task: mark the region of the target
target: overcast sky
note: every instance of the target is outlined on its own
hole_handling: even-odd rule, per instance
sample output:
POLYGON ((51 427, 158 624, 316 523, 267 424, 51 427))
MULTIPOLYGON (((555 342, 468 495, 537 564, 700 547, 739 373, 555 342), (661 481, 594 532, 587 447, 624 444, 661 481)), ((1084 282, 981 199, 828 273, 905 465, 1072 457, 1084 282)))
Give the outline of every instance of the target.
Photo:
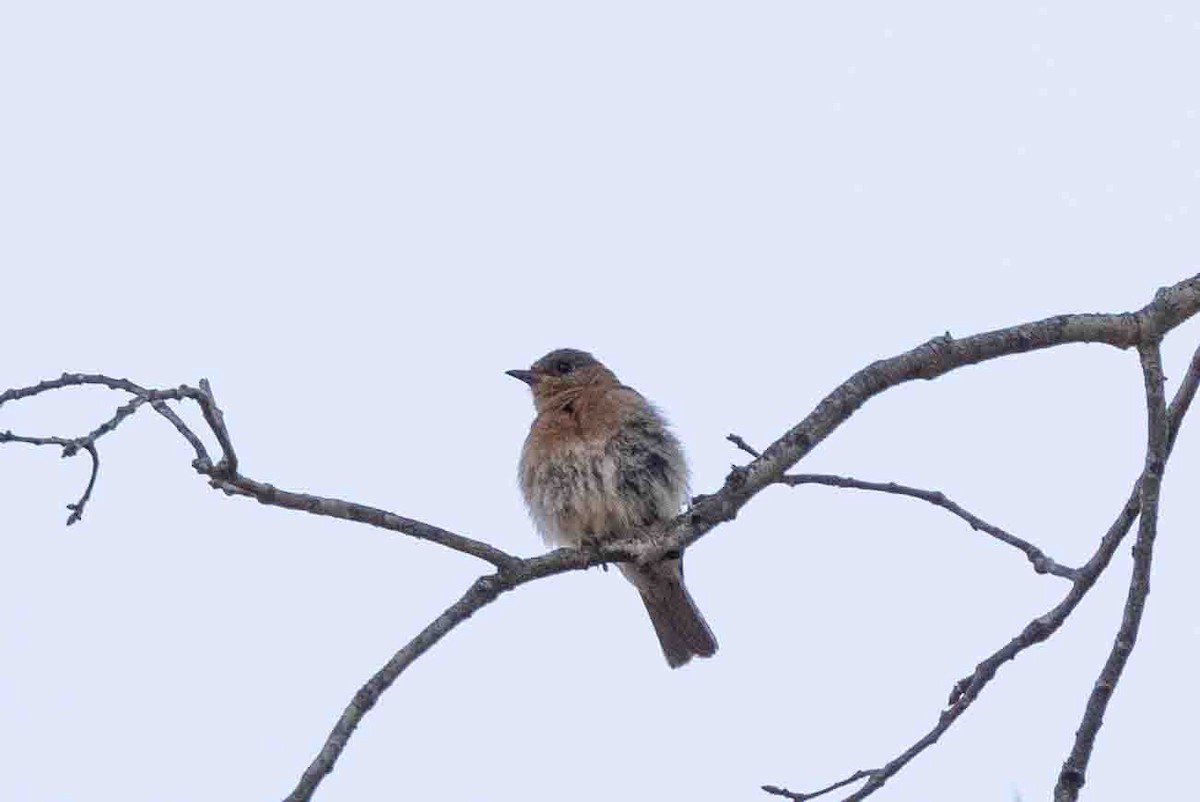
MULTIPOLYGON (((0 26, 0 390, 70 371, 101 371, 158 387, 210 378, 249 476, 280 486, 380 505, 530 556, 542 549, 515 487, 516 460, 532 414, 527 389, 503 374, 560 345, 590 349, 668 414, 690 455, 694 492, 712 492, 742 455, 723 439, 731 431, 765 447, 857 368, 947 331, 960 336, 1067 311, 1129 311, 1200 267, 1200 11, 1194 3, 1074 4, 620 2, 294 3, 9 3, 0 26)), ((572 573, 517 590, 468 621, 405 674, 356 733, 317 800, 763 800, 763 782, 809 790, 892 758, 933 725, 953 683, 1066 593, 1064 580, 1033 574, 1023 556, 920 501, 825 488, 770 489, 687 553, 689 585, 722 644, 717 658, 668 671, 635 592, 614 572, 572 573)), ((289 792, 356 689, 487 566, 404 536, 223 497, 192 472, 188 446, 159 418, 142 412, 101 443, 100 481, 82 524, 62 526, 87 477, 87 460, 13 444, 0 449, 0 799, 27 802, 274 801, 289 792)), ((1146 427, 1136 353, 1077 345, 989 363, 875 399, 802 462, 802 468, 931 487, 1074 565, 1090 554, 1139 474, 1146 427)), ((1123 546, 1109 573, 1059 634, 1005 667, 958 725, 875 798, 893 801, 1046 799, 1118 623, 1131 561, 1123 546)), ((1186 424, 1165 481, 1160 536, 1145 626, 1099 739, 1084 797, 1090 802, 1175 798, 1195 755, 1200 639, 1196 580, 1200 422, 1186 424)), ((108 391, 78 390, 4 406, 0 426, 27 434, 83 435, 126 399, 108 391)), ((1200 335, 1193 321, 1165 343, 1171 393, 1200 335)))

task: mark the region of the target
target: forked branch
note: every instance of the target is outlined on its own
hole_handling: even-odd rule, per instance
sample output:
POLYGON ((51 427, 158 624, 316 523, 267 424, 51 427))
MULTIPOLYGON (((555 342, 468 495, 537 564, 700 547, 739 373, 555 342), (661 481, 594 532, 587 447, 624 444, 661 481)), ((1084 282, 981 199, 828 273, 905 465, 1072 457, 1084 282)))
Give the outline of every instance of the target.
MULTIPOLYGON (((869 779, 861 788, 842 802, 862 800, 879 789, 915 757, 935 743, 973 703, 1001 666, 1030 647, 1046 640, 1058 630, 1092 588, 1111 560, 1141 510, 1145 466, 1129 496, 1112 524, 1102 537, 1096 551, 1080 569, 1063 599, 1044 614, 1033 619, 1013 638, 979 663, 971 674, 958 681, 950 692, 947 707, 941 711, 935 725, 907 749, 880 768, 866 772, 860 779, 869 779)), ((1146 467, 1156 463, 1160 474, 1172 450, 1181 425, 1200 386, 1200 348, 1193 355, 1187 372, 1166 412, 1166 438, 1159 462, 1150 455, 1159 453, 1156 440, 1147 449, 1146 467)), ((783 796, 796 793, 771 786, 771 791, 783 796)), ((1155 401, 1148 397, 1148 407, 1155 401)), ((1082 774, 1077 780, 1082 784, 1082 774)))
MULTIPOLYGON (((700 498, 655 538, 614 541, 586 550, 564 549, 522 560, 482 541, 374 507, 343 500, 283 490, 242 474, 231 436, 208 382, 168 389, 147 389, 127 380, 92 374, 70 374, 0 394, 0 404, 67 387, 99 384, 128 394, 131 400, 96 430, 80 438, 35 437, 4 432, 0 441, 60 446, 69 454, 84 448, 94 459, 88 489, 72 508, 77 521, 94 487, 99 462, 96 442, 145 404, 169 422, 195 452, 192 465, 214 488, 266 504, 365 524, 435 543, 489 562, 496 570, 477 579, 464 594, 406 645, 357 692, 288 799, 293 802, 310 799, 323 778, 333 769, 359 722, 403 671, 447 633, 502 593, 538 579, 607 562, 652 561, 691 545, 718 525, 733 518, 752 497, 773 484, 825 484, 906 495, 935 503, 998 539, 1025 552, 1037 570, 1071 580, 1071 587, 1061 604, 1032 622, 1006 646, 980 663, 973 674, 957 684, 935 728, 903 754, 879 769, 866 770, 807 795, 767 786, 769 793, 805 800, 865 779, 867 784, 846 799, 861 799, 880 787, 918 753, 932 744, 975 699, 1000 665, 1031 645, 1052 635, 1092 586, 1140 510, 1144 478, 1088 563, 1078 569, 1067 568, 1049 558, 1031 544, 983 521, 934 491, 812 474, 786 476, 786 472, 871 398, 895 386, 916 379, 932 379, 963 366, 1068 343, 1102 343, 1121 348, 1138 346, 1146 364, 1149 351, 1165 334, 1200 310, 1200 275, 1159 291, 1152 303, 1131 314, 1064 315, 960 339, 944 335, 900 355, 868 365, 835 389, 804 419, 760 454, 735 435, 728 438, 755 458, 746 466, 733 469, 717 492, 700 498), (196 402, 222 454, 214 464, 202 439, 184 423, 168 402, 196 402)), ((1159 472, 1200 377, 1200 368, 1195 361, 1170 410, 1167 444, 1157 465, 1159 472)), ((1148 573, 1153 530, 1145 538, 1145 569, 1148 573)))

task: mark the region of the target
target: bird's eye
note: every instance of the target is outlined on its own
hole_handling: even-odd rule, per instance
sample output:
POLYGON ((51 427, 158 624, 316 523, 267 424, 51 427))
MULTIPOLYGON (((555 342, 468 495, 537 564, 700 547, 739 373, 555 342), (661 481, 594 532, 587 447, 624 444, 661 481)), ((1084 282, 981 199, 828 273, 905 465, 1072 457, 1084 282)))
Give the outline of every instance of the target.
POLYGON ((560 360, 555 365, 556 372, 561 375, 566 375, 570 373, 574 370, 574 365, 570 362, 566 360, 560 360))

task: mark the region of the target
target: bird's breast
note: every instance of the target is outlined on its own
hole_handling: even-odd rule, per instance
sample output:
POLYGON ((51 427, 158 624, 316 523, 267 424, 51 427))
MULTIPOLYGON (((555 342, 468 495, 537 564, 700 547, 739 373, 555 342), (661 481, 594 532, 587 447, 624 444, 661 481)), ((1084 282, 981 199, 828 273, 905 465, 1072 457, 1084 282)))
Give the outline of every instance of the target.
POLYGON ((577 547, 585 537, 603 541, 675 516, 687 494, 687 471, 679 444, 659 419, 645 415, 630 417, 606 433, 559 426, 565 421, 536 421, 523 448, 519 480, 530 513, 544 538, 551 544, 577 547))

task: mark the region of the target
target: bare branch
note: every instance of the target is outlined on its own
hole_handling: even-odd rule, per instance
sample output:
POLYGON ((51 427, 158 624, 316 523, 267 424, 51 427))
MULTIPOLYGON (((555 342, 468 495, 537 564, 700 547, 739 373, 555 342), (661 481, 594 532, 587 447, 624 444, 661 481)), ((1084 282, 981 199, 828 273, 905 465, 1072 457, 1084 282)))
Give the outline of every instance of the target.
MULTIPOLYGON (((252 497, 265 504, 364 523, 439 544, 484 560, 500 568, 513 563, 517 558, 487 544, 420 521, 361 504, 282 490, 237 474, 238 463, 230 435, 207 380, 201 379, 199 389, 184 385, 172 389, 150 390, 127 380, 96 374, 64 374, 58 378, 0 394, 0 404, 71 386, 97 385, 127 392, 135 396, 129 403, 119 408, 114 416, 84 438, 73 440, 62 438, 24 438, 7 433, 0 442, 33 442, 86 448, 147 402, 170 422, 196 451, 193 468, 210 479, 210 484, 228 493, 252 497), (222 451, 221 460, 214 466, 202 441, 167 404, 167 400, 192 400, 198 404, 222 451)), ((76 521, 90 495, 92 482, 86 492, 69 523, 76 521)))
POLYGON ((1134 313, 1062 315, 960 339, 945 334, 902 354, 875 362, 859 371, 826 396, 812 412, 747 465, 731 471, 720 491, 700 498, 686 513, 675 519, 661 541, 656 556, 686 548, 720 524, 733 519, 750 498, 772 484, 873 397, 893 387, 918 379, 931 380, 958 368, 998 358, 1071 343, 1102 343, 1123 349, 1156 339, 1200 311, 1200 274, 1158 291, 1151 303, 1134 313))
POLYGON ((119 407, 111 418, 103 423, 83 438, 80 442, 94 443, 101 437, 115 430, 122 421, 134 413, 143 404, 148 400, 143 396, 136 396, 126 404, 119 407))
POLYGON ((355 695, 343 713, 320 751, 285 802, 308 802, 325 775, 331 772, 347 744, 350 736, 379 698, 411 663, 453 629, 502 593, 544 577, 601 564, 612 559, 635 560, 641 553, 636 542, 622 541, 600 549, 561 548, 537 557, 515 561, 494 574, 479 577, 460 598, 392 657, 355 695))
MULTIPOLYGON (((184 386, 171 390, 148 390, 123 379, 72 373, 40 384, 0 394, 0 404, 65 386, 97 384, 132 393, 167 418, 197 453, 192 466, 214 486, 230 494, 253 497, 262 503, 365 523, 431 541, 491 562, 499 570, 476 581, 461 598, 404 647, 358 692, 289 800, 307 800, 333 767, 359 721, 409 664, 465 619, 505 591, 546 576, 614 561, 651 562, 688 547, 721 523, 730 519, 761 490, 780 481, 788 470, 875 395, 914 379, 933 379, 957 368, 1001 357, 1071 343, 1103 343, 1121 348, 1153 342, 1200 310, 1200 274, 1159 292, 1152 303, 1133 314, 1064 315, 956 340, 945 334, 903 354, 868 365, 830 393, 808 416, 759 455, 739 439, 730 439, 756 458, 747 466, 734 469, 716 493, 701 497, 653 540, 644 537, 604 543, 591 550, 562 549, 529 559, 516 558, 485 543, 379 509, 341 500, 285 491, 241 475, 233 443, 207 381, 199 389, 184 386), (220 462, 214 466, 202 442, 165 402, 195 400, 222 450, 220 462)), ((1002 663, 1054 632, 1096 580, 1138 512, 1140 496, 1137 491, 1094 555, 1074 576, 1070 593, 1055 609, 1030 624, 1022 634, 978 666, 973 676, 959 683, 937 727, 905 753, 883 767, 858 777, 869 782, 848 799, 862 799, 881 786, 913 757, 936 740, 971 703, 1002 663)), ((829 786, 832 791, 853 780, 829 786)))
POLYGON ((40 446, 48 446, 52 445, 64 448, 74 445, 76 441, 74 439, 55 437, 40 437, 16 435, 10 431, 0 432, 0 443, 12 442, 40 446))
POLYGON ((17 435, 9 431, 0 432, 0 444, 11 442, 41 446, 54 445, 62 448, 61 457, 72 457, 82 448, 91 456, 91 468, 89 480, 82 495, 76 502, 67 504, 66 508, 72 511, 66 522, 67 527, 80 520, 94 488, 99 466, 99 456, 94 444, 85 438, 77 440, 55 437, 34 437, 17 435))
POLYGON ((859 770, 842 780, 812 792, 803 793, 789 791, 785 789, 769 785, 762 786, 762 790, 770 794, 784 797, 797 802, 805 802, 819 797, 860 780, 869 778, 877 773, 879 769, 859 770))
POLYGON ((229 433, 224 422, 224 416, 214 399, 209 382, 205 377, 199 380, 199 394, 193 397, 201 408, 203 416, 213 432, 222 450, 222 457, 218 466, 220 472, 230 475, 236 475, 238 467, 238 462, 229 433))
MULTIPOLYGON (((831 393, 806 419, 771 446, 749 466, 733 470, 718 493, 697 498, 694 506, 673 521, 670 529, 657 546, 649 547, 642 541, 617 541, 587 550, 560 549, 543 556, 519 561, 495 575, 509 589, 536 578, 609 561, 630 560, 649 561, 694 542, 723 521, 729 520, 760 490, 778 480, 782 474, 871 397, 891 387, 914 378, 933 378, 965 364, 1070 342, 1103 342, 1123 347, 1139 343, 1141 337, 1167 330, 1200 309, 1200 275, 1158 293, 1154 302, 1134 315, 1069 315, 955 341, 941 338, 894 358, 869 365, 831 393)), ((960 694, 961 709, 944 711, 937 729, 903 755, 871 775, 866 787, 848 799, 861 799, 878 788, 915 756, 939 737, 972 701, 1000 665, 1027 646, 1007 646, 989 669, 977 669, 980 681, 960 694)), ((300 784, 287 802, 308 800, 320 779, 331 770, 345 745, 337 727, 305 776, 315 778, 311 784, 300 784)), ((1030 625, 1030 636, 1043 641, 1052 631, 1030 625)), ((338 724, 340 728, 353 707, 355 726, 365 712, 352 704, 338 724)), ((1071 589, 1081 599, 1086 590, 1080 588, 1085 575, 1081 570, 1071 589)), ((446 631, 464 620, 464 616, 451 619, 446 631)), ((1062 614, 1063 621, 1078 602, 1078 598, 1062 614)), ((1093 584, 1103 567, 1099 567, 1086 586, 1093 584)), ((388 685, 399 675, 389 674, 388 685)), ((440 630, 435 641, 446 633, 440 630)))
POLYGON ((403 533, 418 539, 436 543, 486 561, 501 569, 519 562, 517 558, 484 542, 460 535, 418 520, 407 518, 385 510, 353 502, 283 490, 238 474, 238 462, 229 432, 225 426, 223 413, 217 404, 208 381, 202 378, 199 391, 193 394, 190 388, 183 388, 200 406, 222 449, 222 458, 216 466, 197 470, 210 478, 210 485, 229 494, 252 497, 261 503, 323 516, 358 522, 384 529, 403 533))
POLYGON ((192 394, 197 396, 200 391, 184 386, 176 389, 158 390, 148 390, 126 379, 120 379, 98 374, 77 374, 63 373, 59 378, 44 381, 32 386, 12 389, 0 394, 0 406, 10 401, 34 396, 49 391, 74 386, 102 386, 127 392, 144 400, 136 406, 127 405, 118 409, 117 414, 88 435, 93 441, 112 430, 126 417, 134 412, 141 403, 149 403, 155 411, 168 420, 193 448, 196 454, 193 467, 212 465, 202 442, 164 401, 169 400, 180 400, 192 394))
MULTIPOLYGON (((16 442, 37 445, 54 445, 62 448, 62 457, 73 457, 81 449, 85 450, 91 458, 91 469, 88 483, 81 497, 76 502, 65 505, 72 511, 66 522, 67 527, 81 520, 87 503, 90 499, 96 482, 99 468, 99 455, 95 443, 99 438, 112 431, 126 418, 134 412, 146 399, 141 397, 137 397, 128 403, 118 408, 112 417, 82 438, 32 437, 16 435, 10 431, 0 432, 0 444, 7 442, 16 442)), ((0 405, 6 399, 0 396, 0 405)))
POLYGON ((333 768, 349 739, 365 715, 405 669, 459 623, 493 600, 508 587, 493 575, 478 578, 460 599, 448 608, 390 659, 355 695, 335 726, 322 749, 303 774, 297 786, 287 798, 285 802, 300 802, 311 799, 318 785, 333 768))
POLYGON ((466 537, 418 520, 408 518, 382 509, 344 500, 288 491, 236 474, 228 477, 219 466, 203 473, 210 475, 210 484, 228 494, 251 497, 264 504, 301 511, 316 515, 363 523, 379 528, 402 533, 421 540, 429 541, 478 558, 501 568, 520 562, 518 558, 481 541, 466 537))
POLYGON ((741 450, 751 455, 752 457, 757 458, 761 456, 761 452, 755 449, 751 446, 742 438, 739 435, 731 433, 725 438, 741 450))
MULTIPOLYGON (((1026 649, 1047 639, 1058 630, 1093 586, 1107 566, 1140 511, 1143 477, 1140 476, 1122 510, 1104 535, 1095 553, 1079 570, 1068 593, 1055 607, 1029 622, 1017 636, 979 663, 973 673, 957 682, 949 696, 949 707, 942 711, 935 726, 905 751, 875 772, 861 789, 845 798, 842 802, 856 802, 869 796, 880 788, 914 758, 937 741, 975 700, 1003 664, 1013 659, 1026 649)), ((1167 441, 1160 470, 1165 466, 1184 418, 1200 386, 1200 349, 1196 349, 1188 370, 1167 411, 1168 426, 1167 441)))
POLYGON ((1147 450, 1141 485, 1139 532, 1133 549, 1134 564, 1121 624, 1109 655, 1094 685, 1071 751, 1063 765, 1054 792, 1054 802, 1075 802, 1086 778, 1087 766, 1109 702, 1136 642, 1150 586, 1150 575, 1154 542, 1156 535, 1161 482, 1171 438, 1169 421, 1164 399, 1161 355, 1157 342, 1139 346, 1144 378, 1148 418, 1147 450))
POLYGON ((190 388, 180 387, 201 406, 205 419, 213 429, 222 450, 222 458, 216 466, 198 466, 197 471, 209 477, 210 485, 229 494, 251 497, 263 504, 301 511, 316 515, 363 523, 441 545, 486 561, 500 569, 518 563, 518 558, 488 544, 415 519, 408 518, 382 509, 344 500, 289 491, 244 476, 237 472, 238 461, 233 448, 231 436, 225 427, 223 414, 216 403, 207 380, 201 380, 201 390, 193 393, 190 388))
POLYGON ((964 520, 976 531, 982 531, 1001 541, 1018 549, 1025 553, 1036 572, 1040 574, 1050 574, 1072 580, 1077 576, 1077 570, 1063 565, 1045 555, 1038 547, 979 518, 949 499, 940 491, 930 491, 897 484, 893 482, 883 483, 863 481, 847 477, 824 474, 786 474, 778 482, 793 487, 810 484, 875 491, 921 499, 944 509, 964 520))
MULTIPOLYGON (((94 443, 86 442, 81 447, 91 456, 91 470, 89 480, 83 494, 77 502, 67 505, 68 509, 72 511, 66 522, 67 527, 80 521, 87 503, 90 499, 94 488, 99 468, 99 455, 94 443)), ((63 456, 71 456, 78 451, 68 452, 68 449, 64 449, 63 456)))

